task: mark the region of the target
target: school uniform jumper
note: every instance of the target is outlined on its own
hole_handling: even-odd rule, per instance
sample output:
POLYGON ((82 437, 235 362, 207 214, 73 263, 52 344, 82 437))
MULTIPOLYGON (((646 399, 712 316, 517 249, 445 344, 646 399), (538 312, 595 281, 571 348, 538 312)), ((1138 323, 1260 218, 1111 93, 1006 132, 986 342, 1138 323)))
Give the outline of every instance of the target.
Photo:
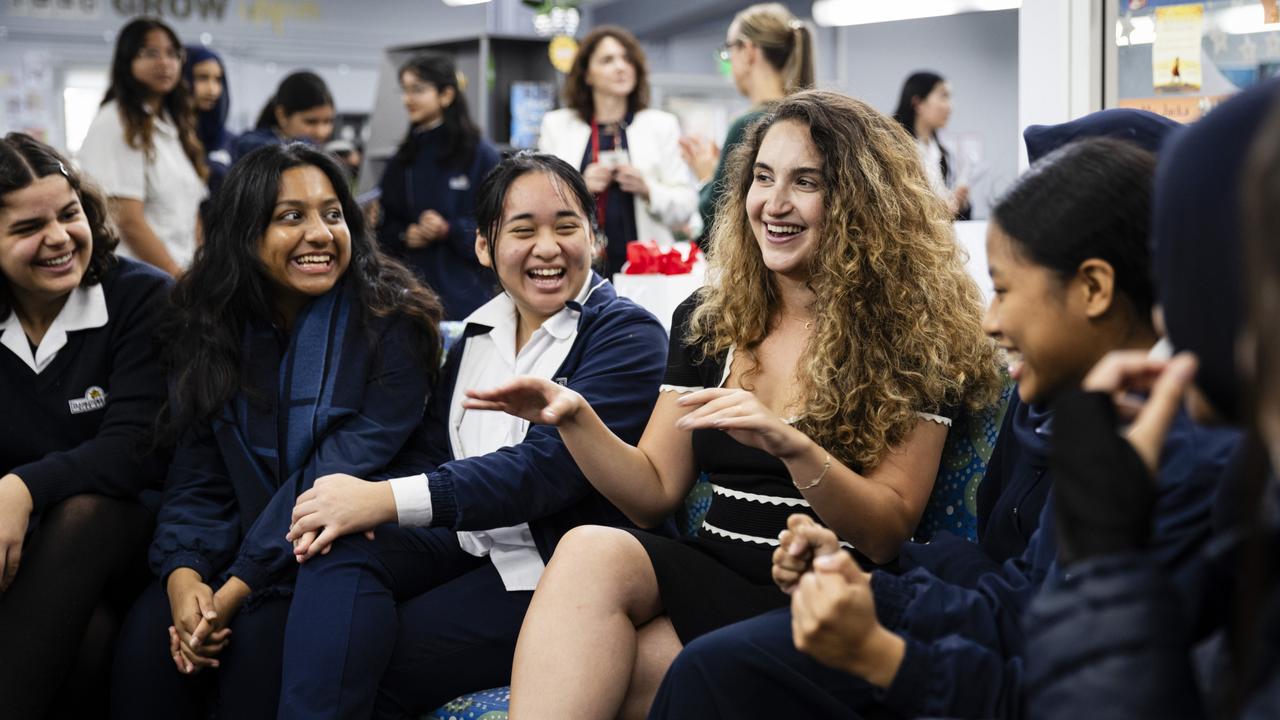
MULTIPOLYGON (((871 586, 880 623, 906 640, 906 655, 891 685, 883 690, 845 672, 830 668, 795 649, 789 607, 720 630, 688 644, 672 665, 655 700, 650 718, 704 717, 810 717, 855 718, 879 709, 904 717, 1025 717, 1023 617, 1028 604, 1044 584, 1060 582, 1051 497, 1042 510, 1039 527, 1022 555, 966 586, 944 582, 922 567, 900 576, 874 571, 871 586)), ((1163 567, 1177 567, 1190 561, 1206 538, 1218 476, 1238 444, 1238 433, 1200 428, 1182 414, 1174 422, 1163 449, 1151 553, 1163 567)))
POLYGON ((445 157, 450 149, 443 146, 443 128, 436 127, 414 133, 410 140, 412 151, 407 165, 398 154, 389 161, 380 184, 382 217, 377 236, 382 248, 405 263, 439 295, 444 306, 446 320, 462 320, 492 298, 498 281, 492 271, 480 265, 475 253, 476 231, 476 201, 480 184, 501 159, 499 152, 489 143, 480 138, 471 158, 460 168, 446 164, 445 157), (410 249, 404 243, 405 230, 427 210, 436 210, 449 225, 448 235, 424 248, 410 249))

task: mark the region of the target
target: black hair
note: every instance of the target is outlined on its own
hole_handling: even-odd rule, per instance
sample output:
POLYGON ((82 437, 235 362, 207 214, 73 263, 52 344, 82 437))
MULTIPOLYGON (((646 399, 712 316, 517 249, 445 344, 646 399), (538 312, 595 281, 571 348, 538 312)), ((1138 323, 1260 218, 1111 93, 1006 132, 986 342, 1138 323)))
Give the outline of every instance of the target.
POLYGON ((275 93, 265 104, 254 126, 258 129, 275 129, 279 127, 275 112, 278 106, 286 116, 318 107, 334 105, 332 96, 325 82, 319 75, 309 71, 298 71, 289 75, 282 80, 275 93))
MULTIPOLYGON (((79 285, 86 287, 99 283, 105 273, 117 263, 114 251, 119 241, 110 219, 107 202, 99 190, 85 179, 67 160, 51 147, 25 134, 14 132, 0 139, 0 210, 6 207, 5 196, 29 186, 41 178, 53 175, 63 176, 79 199, 91 232, 92 246, 89 265, 79 285)), ((0 319, 8 318, 13 302, 7 278, 0 272, 0 319)))
POLYGON ((595 243, 599 243, 601 237, 596 226, 595 200, 578 170, 554 155, 529 151, 522 151, 502 161, 490 171, 478 188, 476 206, 477 232, 487 240, 491 257, 495 258, 492 269, 497 276, 497 240, 500 234, 506 198, 511 187, 518 178, 533 172, 542 172, 551 175, 569 190, 569 196, 577 201, 592 234, 595 243))
MULTIPOLYGON (((946 80, 940 75, 930 71, 917 71, 908 76, 903 85, 898 104, 892 116, 915 138, 917 112, 914 100, 923 101, 937 86, 946 80)), ((939 144, 942 174, 945 179, 950 180, 951 176, 949 153, 939 144)))
POLYGON ((1129 142, 1110 138, 1088 138, 1068 144, 1042 158, 1000 198, 991 215, 1023 257, 1066 278, 1075 274, 1081 263, 1090 258, 1102 259, 1113 267, 1117 289, 1130 301, 1139 321, 1149 325, 1154 292, 1151 270, 1150 235, 1155 155, 1129 142))
POLYGON ((157 336, 165 338, 162 360, 171 379, 169 408, 173 420, 164 432, 173 441, 196 422, 212 419, 241 388, 241 346, 243 330, 249 322, 272 323, 276 320, 270 280, 257 251, 271 221, 284 171, 301 166, 315 167, 326 175, 339 201, 351 238, 351 258, 346 274, 358 293, 358 304, 368 321, 398 315, 406 317, 418 330, 421 352, 433 372, 438 364, 442 307, 435 294, 421 285, 406 267, 383 254, 369 236, 363 215, 349 187, 344 171, 330 155, 303 143, 266 145, 246 155, 231 168, 218 195, 205 238, 188 272, 176 283, 170 308, 162 318, 157 336))
MULTIPOLYGON (((455 92, 451 103, 443 109, 442 136, 438 147, 443 148, 442 158, 446 166, 461 170, 473 163, 476 148, 481 138, 481 132, 471 118, 465 97, 459 85, 458 73, 452 60, 439 55, 418 55, 405 62, 398 70, 397 79, 401 79, 406 72, 412 73, 422 81, 435 87, 438 94, 450 88, 455 92)), ((410 164, 417 149, 414 142, 415 128, 411 126, 397 151, 397 159, 404 165, 410 164)))
MULTIPOLYGON (((149 159, 153 152, 154 119, 146 106, 147 89, 133 76, 132 64, 145 46, 147 35, 156 30, 166 33, 176 52, 183 53, 183 46, 173 29, 159 19, 140 17, 125 25, 118 34, 111 64, 110 83, 101 104, 115 100, 124 130, 126 144, 133 149, 142 150, 149 159)), ((205 149, 197 135, 194 103, 186 84, 179 80, 171 91, 160 101, 177 129, 184 152, 201 178, 207 178, 208 168, 205 159, 205 149)), ((183 69, 179 61, 179 73, 183 69)))

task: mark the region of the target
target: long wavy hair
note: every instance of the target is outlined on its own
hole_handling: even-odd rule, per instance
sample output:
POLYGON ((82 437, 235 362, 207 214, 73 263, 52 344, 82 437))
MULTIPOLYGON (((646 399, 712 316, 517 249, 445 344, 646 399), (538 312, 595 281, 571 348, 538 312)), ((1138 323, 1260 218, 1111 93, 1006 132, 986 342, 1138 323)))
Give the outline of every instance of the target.
MULTIPOLYGON (((268 145, 251 152, 233 166, 219 194, 204 241, 189 271, 175 284, 170 307, 159 325, 158 336, 166 340, 161 356, 171 381, 169 408, 171 420, 167 435, 173 440, 194 424, 212 419, 243 386, 241 349, 244 330, 250 322, 273 323, 276 317, 269 274, 259 258, 259 246, 270 223, 284 171, 301 166, 314 166, 326 175, 338 197, 351 239, 351 259, 345 274, 357 292, 356 304, 368 321, 397 315, 406 317, 418 329, 418 347, 433 372, 438 365, 440 338, 438 328, 443 308, 434 293, 421 285, 407 268, 383 254, 369 236, 364 217, 351 192, 344 172, 332 157, 302 143, 268 145)), ((371 332, 369 342, 375 348, 376 337, 371 332)))
POLYGON ((967 274, 945 205, 930 189, 911 137, 893 120, 860 101, 833 92, 805 91, 784 99, 752 127, 730 158, 727 191, 711 233, 709 257, 713 282, 704 289, 686 340, 710 357, 736 346, 755 365, 755 350, 768 333, 781 307, 778 280, 766 267, 746 213, 746 199, 754 177, 752 169, 764 137, 776 123, 787 121, 804 124, 823 158, 824 224, 812 254, 808 284, 816 296, 814 330, 795 372, 801 413, 794 426, 842 460, 866 471, 876 467, 889 448, 902 442, 919 420, 918 413, 965 405, 975 409, 996 401, 1002 383, 996 346, 981 330, 983 306, 979 289, 967 274))
MULTIPOLYGON (((89 265, 80 283, 83 288, 99 283, 107 272, 118 263, 114 252, 119 239, 110 217, 106 200, 102 193, 76 170, 73 165, 53 148, 23 133, 9 133, 0 140, 0 210, 8 206, 7 195, 29 186, 41 178, 52 175, 62 175, 78 197, 90 229, 92 246, 89 265)), ((6 319, 12 309, 13 299, 7 278, 0 272, 0 320, 6 319)))
MULTIPOLYGON (((121 30, 117 40, 111 66, 111 83, 101 104, 115 100, 125 132, 125 140, 129 147, 143 151, 149 159, 153 156, 154 116, 145 106, 146 88, 133 76, 132 64, 145 45, 147 35, 154 30, 163 31, 169 38, 175 49, 181 53, 183 47, 175 32, 168 25, 157 19, 144 17, 133 20, 121 30)), ((194 103, 186 84, 180 80, 160 103, 177 129, 184 152, 202 179, 207 179, 208 173, 204 147, 197 135, 194 103)))

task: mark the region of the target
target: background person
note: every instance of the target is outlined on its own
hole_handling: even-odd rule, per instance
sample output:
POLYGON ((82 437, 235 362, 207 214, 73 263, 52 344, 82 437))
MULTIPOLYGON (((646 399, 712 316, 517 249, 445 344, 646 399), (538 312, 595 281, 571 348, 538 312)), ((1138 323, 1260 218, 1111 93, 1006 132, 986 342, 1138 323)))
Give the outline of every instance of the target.
POLYGON ((636 239, 669 243, 674 239, 670 228, 686 224, 696 207, 697 197, 692 176, 680 157, 679 140, 681 134, 678 119, 669 113, 648 107, 649 91, 646 60, 640 44, 631 33, 617 26, 601 26, 592 30, 584 39, 565 81, 564 98, 568 106, 544 115, 539 140, 539 151, 553 154, 580 169, 591 193, 596 197, 596 223, 607 239, 605 254, 605 277, 618 273, 626 259, 626 244, 636 239))
POLYGON ((83 142, 78 159, 85 172, 100 185, 110 199, 112 215, 121 232, 121 252, 149 263, 174 276, 179 276, 191 262, 197 242, 199 204, 207 196, 205 151, 197 134, 195 114, 189 93, 181 78, 184 50, 174 31, 158 19, 142 18, 130 22, 119 32, 111 66, 111 84, 83 142))

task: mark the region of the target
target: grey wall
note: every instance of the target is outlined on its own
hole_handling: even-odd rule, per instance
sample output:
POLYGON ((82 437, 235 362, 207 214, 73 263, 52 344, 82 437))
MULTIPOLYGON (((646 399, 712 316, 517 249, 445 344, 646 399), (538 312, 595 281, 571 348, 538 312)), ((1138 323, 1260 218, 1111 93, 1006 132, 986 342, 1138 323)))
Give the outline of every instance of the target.
MULTIPOLYGON (((889 114, 895 109, 902 82, 913 70, 931 69, 947 77, 953 88, 953 113, 948 128, 941 134, 948 147, 980 152, 981 160, 973 185, 976 212, 983 217, 990 199, 1012 181, 1017 171, 1018 104, 1017 89, 1018 28, 1017 11, 1000 11, 840 28, 818 28, 816 37, 818 85, 857 96, 889 114)), ((678 79, 688 76, 714 77, 716 70, 713 52, 723 42, 732 14, 747 3, 734 3, 714 17, 697 16, 697 21, 673 32, 669 24, 658 24, 655 34, 643 36, 653 73, 668 73, 678 79)), ((596 22, 616 20, 607 11, 615 6, 596 9, 593 18, 596 22)), ((807 13, 807 3, 791 3, 793 12, 807 13)))

